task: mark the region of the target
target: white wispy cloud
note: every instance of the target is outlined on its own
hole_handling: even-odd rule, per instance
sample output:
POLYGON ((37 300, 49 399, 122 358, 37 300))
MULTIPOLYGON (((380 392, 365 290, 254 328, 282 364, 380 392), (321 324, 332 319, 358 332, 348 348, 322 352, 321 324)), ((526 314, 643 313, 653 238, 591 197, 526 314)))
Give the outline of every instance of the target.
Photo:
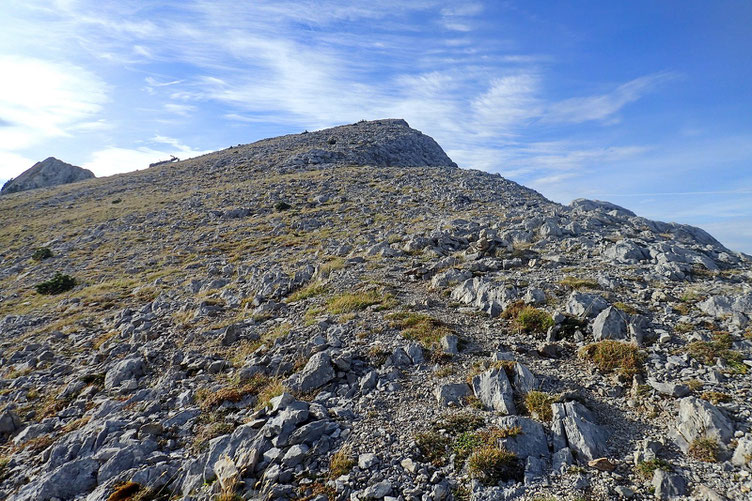
POLYGON ((40 59, 17 56, 0 55, 0 108, 0 117, 5 125, 0 128, 0 150, 5 160, 0 167, 0 178, 17 175, 18 163, 7 159, 27 158, 20 152, 52 138, 64 137, 83 130, 102 129, 107 123, 96 118, 108 100, 106 84, 95 75, 79 66, 51 62, 40 59))
POLYGON ((663 72, 655 74, 643 76, 620 85, 610 92, 598 95, 572 98, 551 104, 546 111, 544 120, 553 122, 576 123, 598 120, 604 120, 610 118, 628 104, 636 101, 663 83, 679 77, 677 73, 667 72, 663 72))
MULTIPOLYGON (((527 176, 540 182, 583 174, 592 163, 634 155, 642 146, 617 146, 608 150, 593 144, 573 144, 567 141, 540 142, 530 133, 543 124, 612 121, 622 109, 676 76, 668 72, 646 75, 601 89, 601 93, 554 100, 546 92, 548 55, 480 50, 471 28, 482 21, 485 9, 482 2, 415 1, 357 2, 326 1, 310 3, 288 1, 239 3, 229 0, 194 0, 177 3, 161 3, 148 8, 136 0, 99 3, 80 0, 59 1, 52 7, 42 0, 9 0, 21 8, 34 10, 46 19, 57 21, 46 31, 24 24, 40 37, 38 43, 52 45, 51 40, 63 40, 99 59, 140 69, 144 92, 163 104, 147 107, 154 133, 163 125, 168 130, 209 104, 223 106, 221 116, 233 123, 273 122, 311 129, 386 116, 407 118, 411 125, 435 137, 460 165, 527 176), (417 12, 436 28, 436 34, 425 33, 408 18, 417 12), (375 27, 366 38, 349 30, 349 24, 362 22, 375 27), (170 65, 192 68, 189 72, 170 74, 170 65)), ((159 148, 129 148, 118 145, 101 148, 92 156, 103 164, 124 166, 126 158, 139 162, 158 153, 169 153, 159 148)), ((67 121, 67 127, 104 128, 108 122, 82 115, 67 121)), ((102 108, 100 100, 85 99, 89 116, 102 108)), ((506 47, 504 41, 496 40, 497 47, 506 47)), ((88 76, 83 68, 75 74, 88 76)))

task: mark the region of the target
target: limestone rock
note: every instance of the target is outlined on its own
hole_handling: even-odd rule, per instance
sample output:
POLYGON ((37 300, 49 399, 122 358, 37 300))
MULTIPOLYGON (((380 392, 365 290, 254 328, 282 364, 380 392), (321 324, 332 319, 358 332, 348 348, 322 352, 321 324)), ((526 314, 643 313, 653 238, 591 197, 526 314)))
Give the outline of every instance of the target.
POLYGON ((595 341, 599 341, 608 339, 619 340, 627 339, 627 327, 628 315, 613 306, 609 306, 602 311, 597 315, 593 324, 593 336, 595 341))
POLYGON ((443 407, 451 405, 463 405, 466 398, 471 395, 470 387, 464 383, 450 383, 441 385, 436 389, 435 394, 439 405, 443 407))
POLYGON ((485 407, 506 414, 516 414, 514 403, 512 387, 504 369, 492 369, 473 377, 472 384, 473 390, 475 395, 485 407))
POLYGON ((709 438, 717 441, 719 446, 724 447, 733 438, 734 430, 733 423, 713 405, 705 400, 692 397, 685 397, 679 401, 679 412, 677 418, 675 439, 684 453, 688 452, 693 441, 700 438, 709 438))
POLYGON ((29 169, 25 171, 17 177, 8 181, 1 189, 0 193, 7 194, 39 188, 48 187, 90 179, 95 177, 91 171, 63 162, 53 157, 48 158, 35 164, 29 169))

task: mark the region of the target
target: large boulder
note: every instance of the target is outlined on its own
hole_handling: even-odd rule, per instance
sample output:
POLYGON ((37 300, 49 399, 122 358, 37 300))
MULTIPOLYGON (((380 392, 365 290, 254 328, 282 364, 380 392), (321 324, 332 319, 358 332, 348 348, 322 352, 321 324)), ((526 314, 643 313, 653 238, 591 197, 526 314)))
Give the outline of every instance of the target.
POLYGON ((74 499, 93 490, 97 485, 97 472, 100 465, 96 460, 86 458, 72 461, 65 464, 50 474, 37 477, 37 480, 26 485, 14 498, 18 501, 48 501, 54 498, 61 499, 74 499))
POLYGON ((647 255, 647 251, 633 242, 628 240, 622 240, 603 250, 603 255, 616 262, 623 263, 634 263, 645 259, 647 255))
POLYGON ((597 315, 593 324, 593 336, 595 341, 599 341, 608 339, 619 340, 625 340, 628 336, 628 315, 617 308, 610 306, 597 315))
POLYGON ((734 427, 731 421, 719 410, 709 402, 693 397, 687 397, 679 400, 679 412, 677 418, 676 428, 673 435, 677 444, 683 452, 687 453, 695 440, 703 438, 715 440, 721 448, 725 448, 734 435, 734 427))
POLYGON ((49 157, 43 161, 37 163, 16 178, 12 179, 5 183, 0 192, 4 194, 71 183, 96 177, 91 171, 64 162, 53 157, 49 157))
POLYGON ((473 377, 472 384, 473 390, 475 395, 485 407, 506 414, 515 414, 515 408, 513 400, 513 393, 512 386, 504 370, 502 369, 492 369, 473 377))
POLYGON ((21 428, 21 420, 15 412, 11 410, 4 410, 0 415, 0 437, 5 436, 9 436, 13 434, 21 428))
POLYGON ((596 317, 598 314, 609 306, 608 302, 598 295, 577 292, 573 292, 570 296, 565 307, 566 313, 578 317, 596 317))
POLYGON ((464 383, 450 383, 438 386, 434 393, 440 406, 445 407, 451 405, 463 405, 467 397, 471 395, 471 391, 468 385, 464 383))
POLYGON ((500 440, 500 444, 510 451, 516 454, 518 458, 525 459, 531 456, 548 458, 549 451, 546 433, 542 425, 533 419, 517 416, 506 416, 499 419, 496 423, 502 428, 506 428, 511 429, 516 428, 520 428, 520 433, 500 440))
POLYGON ((332 360, 328 353, 324 352, 320 352, 313 355, 309 360, 303 370, 299 373, 292 376, 288 379, 286 384, 291 389, 303 393, 307 393, 319 388, 335 378, 335 372, 332 366, 332 360))
POLYGON ((554 435, 554 450, 557 451, 568 446, 577 459, 583 462, 592 460, 606 455, 608 450, 607 445, 608 434, 602 427, 598 425, 592 412, 579 402, 573 401, 569 402, 552 404, 553 415, 552 428, 554 435))

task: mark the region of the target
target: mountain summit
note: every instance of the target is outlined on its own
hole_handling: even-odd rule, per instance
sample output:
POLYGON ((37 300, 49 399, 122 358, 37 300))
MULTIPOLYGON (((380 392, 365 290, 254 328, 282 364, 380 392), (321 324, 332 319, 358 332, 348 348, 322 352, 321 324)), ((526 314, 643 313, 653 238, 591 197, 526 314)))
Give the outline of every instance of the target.
POLYGON ((752 260, 730 250, 698 227, 649 220, 609 202, 579 199, 565 207, 496 174, 457 168, 436 143, 400 120, 380 120, 269 139, 114 177, 0 198, 0 500, 306 500, 693 499, 748 499, 752 450, 752 260))
POLYGON ((80 181, 96 177, 91 171, 64 162, 54 157, 50 157, 37 163, 17 177, 6 182, 0 191, 2 193, 11 193, 29 190, 38 188, 49 187, 80 181))

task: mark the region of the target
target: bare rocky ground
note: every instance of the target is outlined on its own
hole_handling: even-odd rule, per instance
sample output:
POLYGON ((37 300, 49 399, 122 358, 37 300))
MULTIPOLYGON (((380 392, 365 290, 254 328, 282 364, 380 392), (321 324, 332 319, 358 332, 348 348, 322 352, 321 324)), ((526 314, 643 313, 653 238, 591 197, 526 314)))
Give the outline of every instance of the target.
POLYGON ((610 203, 580 200, 564 207, 497 175, 457 168, 434 141, 397 120, 383 120, 266 140, 143 171, 2 197, 0 206, 0 498, 19 500, 274 499, 431 500, 454 499, 749 499, 751 465, 752 267, 749 256, 730 251, 699 228, 649 221, 610 203))

